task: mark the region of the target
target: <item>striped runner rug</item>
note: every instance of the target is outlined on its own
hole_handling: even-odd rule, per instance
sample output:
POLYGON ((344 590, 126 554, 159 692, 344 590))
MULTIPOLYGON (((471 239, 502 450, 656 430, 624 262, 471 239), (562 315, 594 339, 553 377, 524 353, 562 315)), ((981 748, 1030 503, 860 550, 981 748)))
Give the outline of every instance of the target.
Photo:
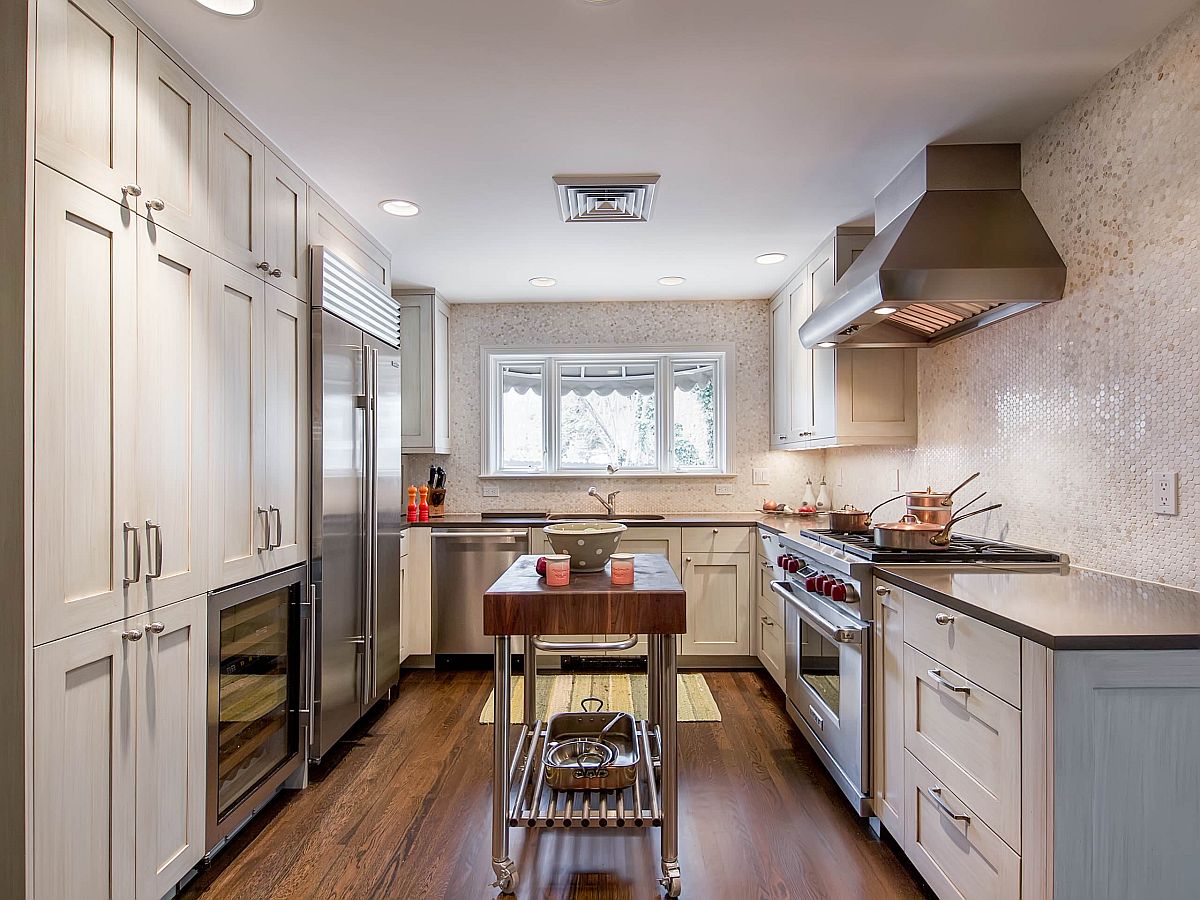
MULTIPOLYGON (((629 711, 638 719, 647 715, 647 676, 643 674, 579 674, 550 674, 537 676, 538 700, 538 717, 544 720, 554 713, 581 710, 580 702, 586 697, 597 697, 605 701, 604 709, 629 711)), ((721 722, 721 713, 702 673, 678 674, 678 722, 721 722)), ((523 722, 524 698, 524 676, 514 676, 512 680, 511 722, 523 722)), ((489 696, 479 718, 481 725, 494 722, 494 690, 489 696)))

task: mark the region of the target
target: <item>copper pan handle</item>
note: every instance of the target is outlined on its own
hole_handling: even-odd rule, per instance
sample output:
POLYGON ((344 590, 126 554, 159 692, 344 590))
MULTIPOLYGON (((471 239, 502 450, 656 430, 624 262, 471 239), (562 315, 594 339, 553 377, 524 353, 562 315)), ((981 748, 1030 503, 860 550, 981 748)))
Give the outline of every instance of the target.
POLYGON ((997 503, 971 512, 958 515, 951 519, 943 528, 940 532, 930 538, 930 544, 936 546, 945 546, 949 544, 951 539, 951 529, 953 525, 964 519, 1001 508, 1003 504, 997 503))
POLYGON ((941 505, 945 507, 952 506, 952 496, 975 479, 982 473, 976 472, 970 476, 947 494, 945 498, 941 501, 941 505))
POLYGON ((896 500, 903 499, 908 495, 905 494, 900 494, 882 502, 870 510, 867 516, 869 526, 875 512, 880 508, 896 500))

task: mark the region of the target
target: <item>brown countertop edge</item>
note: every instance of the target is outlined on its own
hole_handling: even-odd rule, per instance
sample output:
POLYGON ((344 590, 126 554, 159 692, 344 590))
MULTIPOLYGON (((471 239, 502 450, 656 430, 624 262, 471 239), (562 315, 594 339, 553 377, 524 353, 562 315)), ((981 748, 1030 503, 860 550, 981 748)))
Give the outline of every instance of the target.
POLYGON ((891 568, 875 567, 876 576, 910 592, 1057 651, 1106 650, 1200 650, 1200 592, 1078 567, 1059 573, 1038 573, 998 567, 960 567, 939 571, 917 566, 891 568), (1019 609, 1020 601, 1012 601, 1013 593, 1023 594, 1025 610, 1019 609), (973 601, 972 595, 986 600, 990 595, 997 603, 973 601), (1000 611, 998 603, 1011 603, 1012 609, 1000 611))
MULTIPOLYGON (((798 533, 801 529, 826 527, 826 517, 784 517, 752 511, 748 512, 701 512, 663 513, 664 519, 622 519, 619 515, 613 520, 631 527, 666 527, 719 525, 751 527, 761 526, 777 534, 798 533)), ((502 518, 484 517, 478 513, 457 513, 423 522, 405 522, 401 527, 440 527, 457 528, 480 527, 530 527, 553 524, 548 518, 516 515, 502 518)), ((557 519, 553 522, 570 521, 567 519, 557 519)))

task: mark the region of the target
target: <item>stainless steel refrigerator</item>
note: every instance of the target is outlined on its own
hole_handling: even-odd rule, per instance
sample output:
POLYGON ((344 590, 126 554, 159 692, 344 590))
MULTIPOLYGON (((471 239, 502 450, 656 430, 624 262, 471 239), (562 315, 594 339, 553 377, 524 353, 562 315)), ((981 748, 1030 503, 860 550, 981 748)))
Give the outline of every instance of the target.
POLYGON ((313 710, 309 757, 318 762, 358 719, 398 682, 401 646, 400 576, 400 531, 404 527, 406 506, 401 470, 401 399, 398 303, 327 247, 312 248, 311 341, 312 455, 310 576, 314 587, 313 710))

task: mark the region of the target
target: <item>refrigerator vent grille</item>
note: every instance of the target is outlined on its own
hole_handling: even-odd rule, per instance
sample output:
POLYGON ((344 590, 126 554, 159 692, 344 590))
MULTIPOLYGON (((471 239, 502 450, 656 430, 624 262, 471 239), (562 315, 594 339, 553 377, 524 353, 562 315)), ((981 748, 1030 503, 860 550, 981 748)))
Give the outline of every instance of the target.
POLYGON ((335 253, 324 247, 313 247, 314 296, 318 305, 342 319, 394 347, 399 348, 399 305, 378 285, 371 282, 335 253))

